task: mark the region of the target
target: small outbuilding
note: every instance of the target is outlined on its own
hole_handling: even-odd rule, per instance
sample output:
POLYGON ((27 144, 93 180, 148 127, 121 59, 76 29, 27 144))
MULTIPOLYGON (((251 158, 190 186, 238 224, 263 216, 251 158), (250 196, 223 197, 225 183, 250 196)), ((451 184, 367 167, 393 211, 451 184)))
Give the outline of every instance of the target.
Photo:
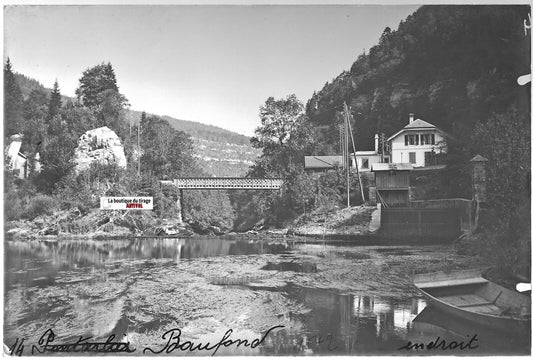
POLYGON ((386 207, 409 206, 410 192, 410 172, 414 169, 411 163, 376 163, 372 165, 372 170, 375 174, 375 182, 376 202, 382 204, 382 206, 386 207))

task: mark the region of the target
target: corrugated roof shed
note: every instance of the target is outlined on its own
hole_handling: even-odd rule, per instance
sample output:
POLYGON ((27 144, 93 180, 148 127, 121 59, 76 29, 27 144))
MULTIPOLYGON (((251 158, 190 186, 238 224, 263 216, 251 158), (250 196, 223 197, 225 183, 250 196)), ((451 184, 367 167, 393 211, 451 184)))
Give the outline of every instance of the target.
POLYGON ((374 163, 376 164, 372 164, 372 171, 409 171, 413 170, 413 168, 412 164, 408 163, 374 163))
POLYGON ((304 156, 304 163, 305 169, 332 169, 337 166, 338 167, 342 167, 343 163, 343 156, 304 156))

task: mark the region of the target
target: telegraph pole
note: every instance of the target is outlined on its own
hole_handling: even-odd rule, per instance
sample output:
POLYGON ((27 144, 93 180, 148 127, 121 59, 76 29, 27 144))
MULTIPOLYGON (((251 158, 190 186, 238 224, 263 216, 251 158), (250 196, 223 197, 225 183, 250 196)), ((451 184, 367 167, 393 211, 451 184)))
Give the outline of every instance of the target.
POLYGON ((138 149, 138 167, 137 171, 139 177, 140 175, 140 168, 141 156, 140 139, 140 134, 141 122, 139 121, 137 132, 138 137, 137 141, 138 149))
MULTIPOLYGON (((356 155, 356 149, 353 134, 349 120, 347 122, 352 142, 352 144, 354 155, 355 164, 357 177, 358 177, 359 184, 361 195, 363 202, 367 202, 366 201, 364 194, 363 188, 359 171, 358 172, 358 167, 356 155)), ((345 111, 348 115, 349 116, 348 108, 346 104, 347 103, 344 103, 345 111)))
POLYGON ((346 103, 344 103, 344 127, 345 159, 345 164, 347 187, 347 207, 350 208, 350 167, 351 157, 349 151, 349 140, 348 136, 349 120, 347 108, 346 103))

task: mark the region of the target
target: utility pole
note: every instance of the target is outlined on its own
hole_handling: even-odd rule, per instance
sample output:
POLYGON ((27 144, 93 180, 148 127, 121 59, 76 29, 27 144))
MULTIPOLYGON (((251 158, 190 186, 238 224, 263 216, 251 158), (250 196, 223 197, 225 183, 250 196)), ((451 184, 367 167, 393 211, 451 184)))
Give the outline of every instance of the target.
MULTIPOLYGON (((361 195, 363 202, 367 202, 365 198, 362 184, 360 174, 358 170, 358 165, 356 155, 356 150, 355 143, 351 126, 350 122, 348 120, 348 125, 351 138, 354 155, 355 164, 357 177, 358 177, 359 184, 361 195)), ((351 116, 348 110, 346 103, 344 103, 345 111, 348 115, 349 116, 351 116)))
POLYGON ((350 208, 350 168, 351 158, 349 150, 349 140, 348 136, 349 120, 346 103, 344 103, 344 128, 345 160, 345 164, 347 187, 346 185, 347 191, 347 207, 350 208))
POLYGON ((140 138, 140 133, 141 123, 139 120, 137 132, 138 137, 137 141, 138 149, 138 167, 137 171, 139 177, 140 175, 140 171, 141 155, 140 138))

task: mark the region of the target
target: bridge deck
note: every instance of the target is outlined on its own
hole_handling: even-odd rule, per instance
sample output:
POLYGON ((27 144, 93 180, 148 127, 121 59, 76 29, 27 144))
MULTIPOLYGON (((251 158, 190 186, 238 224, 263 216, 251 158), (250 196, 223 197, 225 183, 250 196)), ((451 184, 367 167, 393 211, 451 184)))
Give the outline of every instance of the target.
POLYGON ((277 178, 242 178, 218 177, 220 178, 212 177, 199 178, 182 178, 174 179, 174 181, 162 181, 163 184, 172 184, 180 189, 245 189, 268 190, 277 190, 281 188, 283 184, 283 179, 277 178))

